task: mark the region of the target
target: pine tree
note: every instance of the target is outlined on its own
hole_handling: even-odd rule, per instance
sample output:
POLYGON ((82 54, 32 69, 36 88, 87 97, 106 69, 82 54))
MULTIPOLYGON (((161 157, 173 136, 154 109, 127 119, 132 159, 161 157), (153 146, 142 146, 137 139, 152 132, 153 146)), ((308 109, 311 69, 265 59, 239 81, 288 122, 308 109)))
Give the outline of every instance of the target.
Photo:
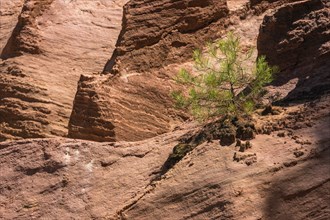
POLYGON ((228 115, 237 116, 240 114, 248 114, 252 112, 260 100, 260 95, 262 94, 264 86, 272 81, 273 75, 276 71, 277 67, 270 67, 263 56, 258 57, 253 68, 249 70, 246 64, 251 58, 253 50, 243 55, 240 44, 240 39, 232 33, 228 33, 226 38, 208 44, 206 53, 202 53, 202 51, 198 49, 194 51, 193 56, 197 73, 192 74, 185 69, 181 69, 175 79, 178 83, 185 85, 186 91, 173 91, 171 95, 174 99, 177 107, 188 108, 194 116, 200 119, 204 119, 221 115, 228 115))

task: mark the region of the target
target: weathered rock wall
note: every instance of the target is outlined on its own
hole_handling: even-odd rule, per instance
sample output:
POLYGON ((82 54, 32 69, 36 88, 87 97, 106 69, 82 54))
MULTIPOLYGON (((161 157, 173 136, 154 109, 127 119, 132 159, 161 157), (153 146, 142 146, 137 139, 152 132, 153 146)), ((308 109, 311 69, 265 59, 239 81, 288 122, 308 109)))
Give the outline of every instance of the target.
MULTIPOLYGON (((281 108, 276 115, 254 115, 257 131, 265 130, 267 134, 258 134, 255 139, 250 141, 252 147, 242 152, 234 145, 221 147, 218 140, 211 140, 197 146, 172 167, 167 169, 167 160, 174 147, 183 139, 188 139, 199 131, 200 127, 188 124, 178 127, 172 132, 139 142, 100 143, 68 139, 34 139, 0 143, 0 219, 170 219, 270 219, 304 219, 308 220, 329 219, 330 148, 329 143, 330 119, 329 114, 330 96, 324 96, 309 103, 281 108)), ((109 21, 109 6, 103 5, 106 1, 85 1, 79 7, 79 1, 73 1, 67 12, 56 0, 37 20, 40 54, 23 53, 1 62, 0 88, 0 138, 41 137, 54 133, 56 123, 64 134, 66 120, 70 107, 71 100, 67 94, 73 95, 71 68, 77 68, 76 78, 81 73, 90 73, 106 62, 109 55, 100 55, 101 51, 112 50, 108 37, 102 39, 105 29, 110 36, 115 27, 105 25, 105 20, 93 20, 101 14, 109 21), (110 49, 99 50, 99 40, 110 49), (65 45, 59 49, 56 44, 65 45)), ((158 69, 156 64, 152 71, 133 71, 136 64, 129 50, 116 57, 117 74, 98 74, 81 76, 70 123, 70 133, 74 137, 96 140, 138 140, 160 134, 174 127, 176 118, 185 116, 173 108, 167 93, 173 87, 171 78, 181 66, 171 61, 170 56, 156 55, 157 59, 169 58, 168 65, 158 69), (125 61, 131 69, 125 72, 125 61)), ((286 28, 291 33, 295 24, 323 24, 327 8, 311 7, 318 2, 311 0, 283 6, 268 19, 283 11, 284 27, 272 20, 268 23, 266 18, 263 27, 286 28), (291 9, 294 13, 299 8, 307 13, 295 20, 291 20, 291 9), (314 13, 322 19, 314 20, 314 13)), ((294 40, 290 39, 289 44, 283 48, 291 52, 286 55, 302 52, 301 46, 318 59, 311 61, 307 57, 302 60, 306 65, 315 65, 320 77, 311 77, 318 83, 325 81, 329 69, 326 62, 326 42, 313 54, 315 44, 291 44, 294 40)), ((261 17, 236 23, 232 28, 239 33, 247 33, 242 39, 247 46, 253 46, 261 17)), ((208 35, 222 30, 225 20, 221 18, 216 22, 191 34, 204 33, 198 41, 204 41, 208 35)), ((282 74, 304 73, 306 67, 298 61, 296 68, 283 69, 282 74)), ((275 53, 269 53, 270 61, 280 59, 275 53)), ((305 29, 317 31, 319 37, 327 37, 317 28, 305 29)), ((302 38, 310 43, 308 30, 302 38)), ((181 49, 169 46, 177 54, 181 49)), ((287 39, 287 31, 279 38, 287 39)), ((277 39, 271 51, 276 51, 277 39)), ((302 88, 308 88, 311 84, 305 84, 302 88)), ((144 51, 144 47, 136 50, 144 51)))
MULTIPOLYGON (((1 10, 1 32, 0 36, 2 60, 0 66, 0 140, 37 137, 66 136, 68 131, 70 137, 101 141, 108 140, 139 140, 157 135, 173 129, 181 119, 186 117, 183 113, 173 109, 169 93, 174 86, 172 78, 181 66, 192 66, 182 63, 190 59, 192 50, 197 47, 202 47, 206 41, 222 36, 228 26, 233 25, 234 17, 228 18, 228 9, 225 1, 211 1, 187 0, 178 2, 166 0, 158 1, 130 1, 124 8, 124 20, 122 21, 122 7, 126 1, 46 1, 37 0, 15 1, 3 0, 1 10), (81 76, 77 92, 76 83, 82 73, 86 76, 81 76), (116 41, 117 48, 109 61, 116 41), (86 75, 103 70, 103 74, 86 75), (75 99, 73 109, 71 103, 75 99), (19 19, 14 18, 19 15, 19 19)), ((271 64, 279 65, 282 70, 278 83, 284 83, 295 76, 299 78, 298 86, 291 94, 304 94, 322 94, 329 89, 329 69, 327 60, 329 56, 329 7, 327 1, 304 1, 287 5, 288 0, 281 1, 264 1, 254 5, 254 10, 262 12, 266 7, 275 8, 280 5, 285 6, 273 15, 267 16, 260 33, 258 49, 261 54, 266 54, 271 64)), ((238 33, 247 36, 248 45, 253 47, 256 33, 251 33, 251 25, 259 26, 259 20, 255 19, 251 24, 245 23, 238 33)), ((230 1, 234 9, 237 2, 230 1)))
POLYGON ((252 10, 254 14, 259 15, 268 10, 268 9, 272 9, 280 7, 287 4, 299 1, 302 1, 300 0, 250 0, 249 3, 249 5, 252 10))
POLYGON ((78 90, 75 98, 73 111, 70 119, 69 130, 69 137, 83 139, 99 141, 122 141, 120 140, 135 141, 140 140, 155 136, 169 131, 174 128, 176 118, 184 117, 184 114, 173 108, 173 103, 169 97, 169 93, 172 89, 170 81, 172 81, 165 69, 161 72, 155 72, 147 74, 134 74, 114 77, 110 78, 107 76, 82 76, 79 83, 78 90))
POLYGON ((69 126, 69 137, 101 141, 106 140, 121 140, 134 141, 152 137, 171 130, 182 114, 174 109, 169 94, 174 85, 172 78, 177 72, 179 68, 176 64, 191 58, 192 50, 197 47, 202 47, 205 41, 219 37, 227 22, 228 9, 224 0, 220 1, 210 0, 206 1, 196 0, 173 1, 167 0, 156 1, 138 0, 132 0, 125 6, 124 13, 123 28, 114 54, 105 67, 104 76, 82 77, 77 92, 69 126), (83 79, 89 78, 88 82, 83 79))
POLYGON ((122 14, 122 7, 126 2, 125 0, 95 1, 29 0, 21 1, 1 0, 1 8, 0 51, 1 55, 0 68, 0 141, 9 139, 58 136, 66 136, 68 131, 68 123, 72 108, 73 99, 76 92, 79 76, 83 73, 101 72, 107 60, 112 53, 121 28, 122 14), (18 15, 18 20, 13 18, 18 15))

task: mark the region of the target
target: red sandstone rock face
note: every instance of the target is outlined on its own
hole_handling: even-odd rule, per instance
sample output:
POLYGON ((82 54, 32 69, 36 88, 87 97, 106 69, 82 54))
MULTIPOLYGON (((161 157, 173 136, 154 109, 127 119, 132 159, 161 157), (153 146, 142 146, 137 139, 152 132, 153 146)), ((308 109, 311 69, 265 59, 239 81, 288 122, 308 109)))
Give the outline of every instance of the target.
MULTIPOLYGON (((182 65, 190 67, 190 63, 176 64, 190 58, 189 51, 195 46, 200 46, 211 33, 213 38, 221 35, 223 19, 190 33, 175 33, 172 29, 164 27, 166 34, 156 43, 149 45, 141 37, 144 48, 134 44, 132 26, 139 37, 146 33, 156 37, 159 32, 153 32, 154 19, 133 6, 143 7, 143 11, 155 11, 145 6, 162 2, 170 7, 169 1, 145 1, 138 5, 130 2, 125 9, 133 20, 126 28, 130 34, 123 31, 121 36, 132 43, 126 45, 124 40, 118 42, 118 52, 113 58, 116 75, 98 74, 81 76, 70 123, 70 134, 74 137, 95 140, 139 140, 148 137, 152 138, 137 142, 100 143, 66 139, 44 139, 0 143, 0 219, 197 219, 298 219, 329 219, 330 156, 329 147, 329 96, 323 95, 320 99, 310 103, 281 109, 279 115, 255 116, 257 130, 269 130, 270 135, 260 133, 252 142, 252 147, 241 153, 236 146, 221 147, 218 140, 203 143, 196 147, 180 161, 164 173, 163 168, 173 148, 179 142, 201 129, 188 123, 167 134, 158 135, 173 128, 184 114, 173 109, 168 94, 173 86, 171 78, 182 65), (151 70, 138 69, 139 63, 148 64, 151 70), (138 26, 140 15, 144 26, 138 26), (133 42, 134 50, 128 49, 133 42)), ((13 44, 9 59, 0 62, 0 140, 21 137, 40 137, 65 134, 67 121, 75 89, 73 85, 81 73, 91 73, 102 69, 110 54, 102 54, 109 49, 100 49, 100 45, 111 47, 109 40, 117 26, 107 26, 109 19, 120 26, 120 7, 110 13, 109 8, 114 8, 118 1, 55 1, 31 22, 35 25, 27 28, 31 33, 23 31, 12 39, 21 40, 22 44, 13 44), (71 68, 78 68, 74 75, 71 68), (33 48, 32 52, 21 48, 33 48), (37 47, 38 55, 32 53, 37 47), (31 36, 38 41, 29 40, 31 36)), ((317 40, 310 44, 293 44, 292 34, 310 22, 313 32, 322 38, 329 36, 313 24, 325 25, 323 19, 315 20, 313 15, 320 16, 329 10, 313 6, 321 3, 310 0, 283 7, 267 18, 286 18, 283 27, 276 22, 269 22, 280 30, 287 29, 281 37, 289 40, 288 52, 285 56, 303 51, 301 46, 311 52, 311 48, 319 47, 318 52, 309 54, 319 58, 313 64, 322 77, 312 77, 315 83, 325 82, 328 67, 322 58, 327 52, 327 44, 318 45, 317 40), (291 10, 297 15, 298 20, 290 20, 291 10), (276 17, 281 10, 283 17, 276 17)), ((255 45, 262 16, 254 17, 250 13, 246 20, 239 20, 239 16, 230 18, 230 29, 240 34, 246 48, 255 45)), ((2 1, 8 6, 17 3, 16 7, 1 7, 1 27, 0 42, 2 51, 16 22, 14 18, 19 12, 21 1, 2 1)), ((199 18, 201 9, 213 16, 217 14, 212 7, 199 4, 186 9, 199 18)), ((304 71, 306 67, 298 62, 297 68, 290 69, 287 74, 304 71)), ((173 10, 185 16, 190 16, 174 7, 162 11, 163 15, 173 10)), ((185 7, 199 1, 181 1, 185 7)), ((188 27, 184 18, 177 27, 188 27)), ((269 52, 269 59, 281 59, 269 52)), ((308 30, 301 38, 310 39, 308 30)), ((222 1, 213 1, 221 6, 222 1)), ((200 16, 208 21, 212 18, 200 16)), ((237 7, 232 1, 232 9, 237 7)), ((275 47, 279 44, 275 38, 275 47)), ((308 88, 308 83, 301 88, 308 88)))
POLYGON ((67 128, 79 77, 83 73, 101 72, 108 58, 112 53, 121 28, 122 12, 122 6, 127 2, 123 0, 97 1, 27 0, 23 1, 1 0, 0 52, 1 56, 0 67, 0 141, 11 139, 23 138, 61 136, 67 136, 67 128))
POLYGON ((299 81, 294 91, 289 94, 289 99, 297 98, 318 96, 328 92, 330 88, 330 35, 329 31, 330 27, 330 5, 328 1, 313 0, 309 0, 286 5, 276 11, 274 14, 266 16, 260 29, 260 33, 258 39, 258 47, 259 55, 266 55, 267 59, 270 64, 279 66, 281 73, 278 74, 276 82, 277 85, 283 84, 294 78, 298 78, 299 81))
POLYGON ((273 9, 284 6, 284 5, 299 1, 302 1, 300 0, 250 0, 249 3, 249 5, 255 14, 260 14, 268 10, 269 9, 273 9))
POLYGON ((177 73, 180 68, 176 64, 191 58, 191 53, 194 48, 203 46, 206 40, 219 37, 225 23, 228 12, 226 1, 216 1, 212 0, 206 1, 195 0, 173 1, 166 0, 156 1, 146 1, 132 0, 125 6, 124 13, 123 28, 118 41, 116 51, 105 67, 105 73, 111 72, 117 76, 109 74, 100 76, 90 76, 82 77, 79 84, 69 125, 69 137, 101 141, 117 140, 136 141, 155 136, 169 131, 176 125, 182 114, 173 108, 173 104, 169 94, 175 85, 172 79, 177 73))

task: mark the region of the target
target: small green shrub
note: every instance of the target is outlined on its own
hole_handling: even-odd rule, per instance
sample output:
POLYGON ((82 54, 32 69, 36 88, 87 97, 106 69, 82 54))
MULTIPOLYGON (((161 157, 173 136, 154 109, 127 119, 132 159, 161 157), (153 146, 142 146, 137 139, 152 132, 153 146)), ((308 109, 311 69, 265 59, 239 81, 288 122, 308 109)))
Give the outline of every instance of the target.
POLYGON ((266 61, 264 56, 261 56, 255 61, 254 68, 249 69, 246 64, 251 58, 253 50, 250 50, 247 54, 243 54, 240 45, 240 39, 229 32, 227 37, 219 40, 214 43, 207 45, 208 49, 206 54, 199 50, 195 50, 193 54, 197 74, 193 74, 185 69, 181 69, 175 79, 178 84, 186 85, 187 91, 172 91, 171 94, 175 101, 176 106, 180 108, 188 108, 195 117, 201 119, 205 119, 221 115, 228 115, 237 116, 243 114, 249 114, 254 110, 255 106, 260 101, 260 97, 263 92, 263 87, 272 81, 274 72, 276 72, 276 67, 270 67, 266 61))

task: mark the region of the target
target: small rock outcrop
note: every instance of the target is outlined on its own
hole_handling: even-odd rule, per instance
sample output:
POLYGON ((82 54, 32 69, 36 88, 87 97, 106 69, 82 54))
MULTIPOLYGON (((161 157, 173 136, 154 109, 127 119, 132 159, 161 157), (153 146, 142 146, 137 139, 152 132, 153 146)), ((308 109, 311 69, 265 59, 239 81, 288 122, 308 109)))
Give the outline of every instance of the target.
POLYGON ((291 99, 295 98, 314 97, 329 92, 330 86, 330 62, 330 35, 329 31, 330 27, 330 4, 328 1, 314 0, 308 0, 287 4, 280 8, 273 14, 265 16, 263 23, 260 28, 260 33, 258 39, 258 49, 259 55, 266 55, 268 62, 272 65, 276 65, 280 68, 280 72, 276 78, 275 85, 281 85, 287 83, 290 79, 298 78, 299 80, 295 89, 287 97, 291 99))
POLYGON ((1 1, 0 13, 1 23, 0 44, 0 54, 3 49, 7 43, 9 38, 11 37, 13 29, 14 29, 18 21, 18 18, 22 9, 23 4, 23 0, 11 0, 13 1, 3 0, 5 1, 1 1))

